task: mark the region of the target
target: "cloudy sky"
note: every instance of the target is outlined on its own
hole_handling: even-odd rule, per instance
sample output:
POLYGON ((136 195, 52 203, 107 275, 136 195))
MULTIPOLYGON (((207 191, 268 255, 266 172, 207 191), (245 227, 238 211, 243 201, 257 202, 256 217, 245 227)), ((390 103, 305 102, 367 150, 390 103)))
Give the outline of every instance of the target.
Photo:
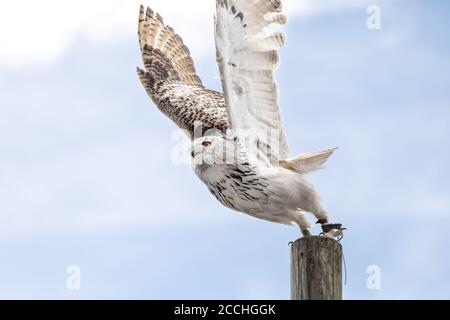
MULTIPOLYGON (((0 298, 45 298, 230 299, 289 298, 289 241, 298 238, 298 229, 257 220, 219 206, 188 166, 171 162, 176 127, 151 104, 136 76, 135 67, 141 65, 136 35, 137 17, 140 2, 153 7, 178 31, 192 51, 200 77, 209 87, 220 90, 214 54, 212 23, 214 1, 155 0, 151 1, 100 0, 90 1, 27 0, 0 2, 0 258, 0 298), (67 267, 76 265, 82 274, 79 291, 67 285, 67 267)), ((324 171, 310 175, 334 220, 342 222, 348 229, 343 242, 347 269, 344 298, 354 299, 450 298, 450 267, 449 238, 446 229, 450 224, 450 41, 448 35, 450 2, 442 0, 352 0, 284 0, 289 23, 285 28, 290 40, 281 51, 282 64, 277 74, 288 135, 293 152, 316 150, 336 145, 340 147, 324 171), (367 29, 367 7, 375 4, 381 8, 381 30, 367 29), (367 285, 369 267, 380 268, 381 286, 378 291, 367 285)))

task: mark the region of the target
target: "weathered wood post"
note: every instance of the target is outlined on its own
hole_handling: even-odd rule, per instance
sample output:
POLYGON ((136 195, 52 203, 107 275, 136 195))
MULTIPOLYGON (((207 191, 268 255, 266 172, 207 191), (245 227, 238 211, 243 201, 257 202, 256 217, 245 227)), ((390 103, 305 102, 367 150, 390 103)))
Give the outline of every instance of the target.
POLYGON ((335 240, 320 236, 311 236, 298 239, 291 245, 291 300, 342 300, 342 245, 335 240))

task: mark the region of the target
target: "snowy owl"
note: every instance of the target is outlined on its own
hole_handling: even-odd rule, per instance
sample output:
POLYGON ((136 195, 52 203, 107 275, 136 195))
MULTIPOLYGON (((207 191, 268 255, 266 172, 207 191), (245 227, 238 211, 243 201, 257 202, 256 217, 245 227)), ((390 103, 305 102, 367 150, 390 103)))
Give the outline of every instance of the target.
POLYGON ((216 0, 215 29, 216 57, 220 72, 223 94, 204 87, 201 80, 197 75, 188 49, 181 39, 169 25, 165 24, 161 16, 148 8, 141 6, 139 17, 139 41, 145 68, 136 70, 145 89, 158 108, 178 126, 188 132, 192 141, 192 166, 197 175, 219 202, 232 209, 264 220, 285 224, 298 225, 304 236, 309 236, 311 226, 305 212, 313 213, 325 234, 338 237, 341 233, 342 225, 330 223, 328 214, 322 205, 319 195, 305 177, 307 173, 321 168, 336 148, 301 154, 295 157, 289 157, 289 150, 279 103, 278 89, 274 73, 279 63, 278 49, 286 42, 286 34, 267 30, 273 24, 286 24, 286 16, 281 13, 282 5, 280 0, 216 0))

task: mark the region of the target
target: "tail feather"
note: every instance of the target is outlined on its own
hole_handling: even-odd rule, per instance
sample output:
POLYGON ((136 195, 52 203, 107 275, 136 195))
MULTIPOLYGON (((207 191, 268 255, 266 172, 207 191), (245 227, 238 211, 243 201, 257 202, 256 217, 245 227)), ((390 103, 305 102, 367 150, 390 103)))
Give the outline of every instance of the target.
POLYGON ((299 173, 304 174, 317 170, 322 169, 324 164, 327 160, 334 152, 337 148, 337 147, 321 150, 323 151, 303 153, 297 156, 290 159, 282 160, 279 163, 280 166, 286 169, 299 173))

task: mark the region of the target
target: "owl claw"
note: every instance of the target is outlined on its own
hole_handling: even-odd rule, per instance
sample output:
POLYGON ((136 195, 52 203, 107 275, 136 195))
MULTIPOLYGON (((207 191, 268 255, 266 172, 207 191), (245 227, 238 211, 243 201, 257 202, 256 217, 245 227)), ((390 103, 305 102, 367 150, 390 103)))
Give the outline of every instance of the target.
POLYGON ((334 229, 341 230, 342 228, 342 224, 336 223, 325 223, 323 224, 322 225, 322 231, 326 233, 334 229))
POLYGON ((323 224, 322 227, 323 232, 319 234, 328 238, 334 239, 338 241, 342 240, 343 236, 343 231, 348 229, 342 228, 342 224, 323 224))

